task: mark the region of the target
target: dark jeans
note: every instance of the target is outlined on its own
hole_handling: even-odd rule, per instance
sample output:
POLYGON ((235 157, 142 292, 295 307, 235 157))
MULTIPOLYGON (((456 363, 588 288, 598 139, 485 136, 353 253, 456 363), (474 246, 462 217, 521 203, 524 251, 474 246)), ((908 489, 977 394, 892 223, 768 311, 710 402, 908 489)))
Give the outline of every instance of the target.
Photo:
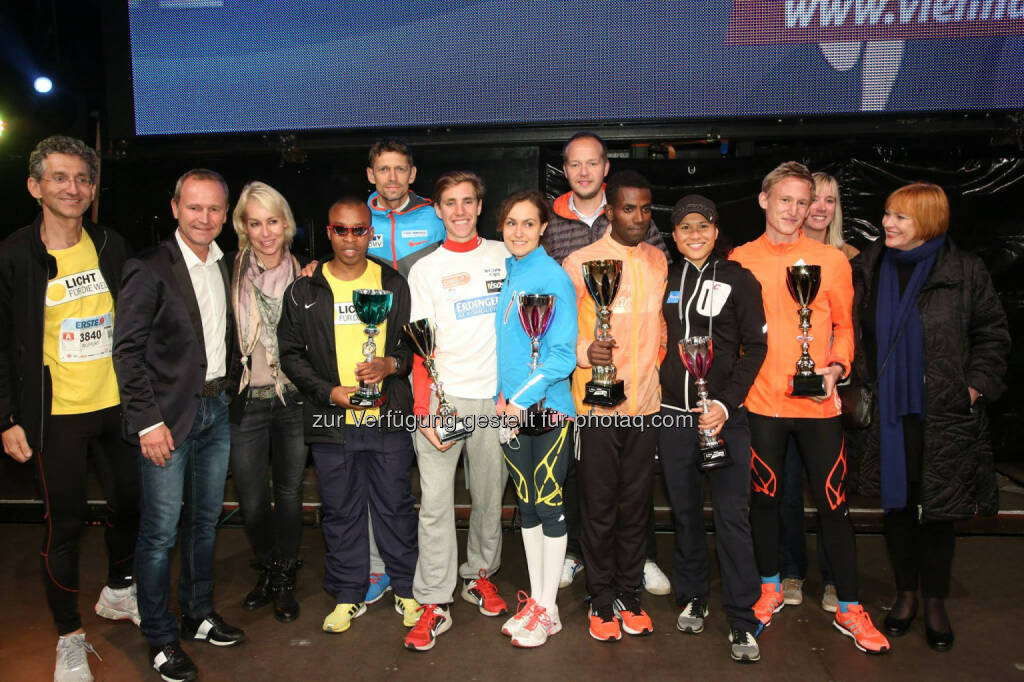
POLYGON ((406 432, 385 433, 374 427, 346 426, 344 444, 313 443, 311 447, 323 509, 322 527, 326 545, 325 589, 339 603, 358 603, 363 601, 369 586, 369 550, 367 512, 372 516, 374 537, 396 595, 407 598, 412 596, 412 582, 418 558, 418 518, 410 485, 409 470, 415 458, 411 435, 406 432))
POLYGON ((177 444, 166 467, 157 466, 144 457, 139 458, 141 496, 140 503, 140 527, 135 559, 136 580, 142 632, 151 646, 160 647, 179 638, 177 619, 170 613, 170 558, 178 533, 178 523, 181 518, 181 568, 178 591, 179 604, 183 614, 193 619, 203 619, 213 611, 214 563, 216 528, 222 509, 230 446, 230 425, 228 419, 228 397, 223 391, 219 396, 201 398, 192 428, 184 442, 177 444))
POLYGON ((108 559, 107 586, 121 588, 131 585, 133 555, 138 527, 138 503, 139 487, 137 463, 138 449, 122 439, 121 412, 120 405, 102 410, 80 414, 47 416, 42 448, 37 454, 38 474, 45 506, 45 535, 40 555, 47 599, 60 635, 75 631, 82 625, 78 607, 79 575, 79 539, 88 515, 86 481, 87 455, 94 452, 100 480, 107 502, 105 537, 108 559))
POLYGON ((659 455, 675 521, 675 561, 672 581, 678 606, 682 606, 695 597, 707 598, 710 591, 709 561, 703 521, 701 515, 703 503, 702 485, 705 475, 711 486, 716 545, 722 579, 722 601, 730 624, 746 632, 757 633, 760 624, 752 609, 761 593, 749 522, 750 469, 746 462, 751 442, 745 408, 735 408, 720 435, 727 446, 734 463, 705 473, 698 468, 697 428, 678 423, 677 418, 684 415, 695 425, 696 417, 674 410, 661 410, 662 418, 675 420, 678 425, 659 427, 659 455))
POLYGON ((645 427, 620 425, 582 427, 578 433, 581 444, 581 458, 578 463, 581 521, 580 537, 586 568, 586 584, 594 607, 609 606, 619 594, 639 590, 642 586, 645 551, 650 520, 650 507, 657 442, 657 432, 645 417, 645 427))
MULTIPOLYGON (((808 567, 804 511, 804 467, 794 438, 790 437, 785 457, 784 472, 784 483, 780 508, 780 539, 779 562, 781 577, 806 579, 808 567)), ((817 545, 818 563, 824 584, 834 584, 834 578, 819 534, 817 545)))
POLYGON ((264 565, 273 559, 297 559, 302 529, 302 481, 307 455, 304 441, 302 404, 300 394, 293 391, 285 394, 286 406, 277 397, 251 400, 246 404, 240 423, 231 427, 230 467, 248 537, 257 561, 264 565))

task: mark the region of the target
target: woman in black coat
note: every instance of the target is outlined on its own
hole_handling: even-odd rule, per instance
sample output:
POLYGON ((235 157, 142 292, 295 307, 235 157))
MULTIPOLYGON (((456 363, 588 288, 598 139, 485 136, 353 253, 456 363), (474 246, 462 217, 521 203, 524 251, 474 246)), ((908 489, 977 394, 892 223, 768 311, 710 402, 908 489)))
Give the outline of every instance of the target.
POLYGON ((885 513, 884 531, 896 581, 897 599, 884 624, 891 636, 905 635, 916 615, 918 586, 923 598, 927 641, 934 650, 945 651, 953 645, 953 633, 943 602, 948 593, 955 538, 953 521, 996 512, 998 499, 985 403, 997 399, 1003 390, 1010 340, 1006 317, 982 260, 957 248, 948 237, 949 205, 944 191, 934 184, 916 183, 897 189, 885 202, 884 236, 853 261, 858 356, 854 371, 873 388, 876 399, 861 469, 861 493, 880 496, 885 513))

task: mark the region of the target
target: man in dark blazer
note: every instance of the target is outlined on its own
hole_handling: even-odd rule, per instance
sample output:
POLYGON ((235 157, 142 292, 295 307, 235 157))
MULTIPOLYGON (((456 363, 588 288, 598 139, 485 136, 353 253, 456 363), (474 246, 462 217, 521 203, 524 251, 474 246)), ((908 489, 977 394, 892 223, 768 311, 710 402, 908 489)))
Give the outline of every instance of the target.
POLYGON ((140 528, 134 561, 142 632, 149 642, 152 665, 167 681, 196 679, 197 668, 179 644, 179 634, 223 647, 243 642, 244 632, 225 623, 213 609, 213 569, 216 526, 222 506, 230 443, 226 371, 233 326, 230 308, 228 265, 215 241, 228 215, 228 188, 222 177, 213 171, 198 169, 187 172, 178 180, 170 207, 178 223, 175 235, 125 264, 114 333, 114 362, 121 393, 126 436, 140 442, 140 528), (181 630, 169 609, 170 586, 169 567, 182 508, 181 569, 178 594, 182 615, 181 630))

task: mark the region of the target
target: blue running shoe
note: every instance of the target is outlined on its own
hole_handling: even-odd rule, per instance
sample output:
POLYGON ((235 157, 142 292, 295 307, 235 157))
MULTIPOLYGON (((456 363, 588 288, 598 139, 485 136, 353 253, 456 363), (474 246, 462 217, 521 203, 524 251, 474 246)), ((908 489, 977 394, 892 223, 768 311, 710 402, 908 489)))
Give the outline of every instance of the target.
POLYGON ((369 577, 370 582, 368 590, 364 601, 367 605, 372 604, 381 599, 387 591, 391 590, 390 577, 385 573, 371 573, 369 577))

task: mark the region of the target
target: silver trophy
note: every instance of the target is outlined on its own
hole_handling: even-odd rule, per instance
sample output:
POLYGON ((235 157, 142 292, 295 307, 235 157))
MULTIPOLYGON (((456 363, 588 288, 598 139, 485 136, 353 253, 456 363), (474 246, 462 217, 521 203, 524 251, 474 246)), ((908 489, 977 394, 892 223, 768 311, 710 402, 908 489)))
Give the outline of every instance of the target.
MULTIPOLYGON (((531 343, 531 359, 530 364, 531 376, 542 364, 539 359, 541 338, 546 334, 553 320, 555 311, 555 296, 550 294, 520 294, 518 298, 518 314, 520 322, 531 343)), ((526 435, 537 435, 549 431, 557 425, 557 412, 544 406, 543 398, 527 408, 524 424, 520 425, 520 432, 526 435)))
POLYGON ((815 338, 810 334, 811 326, 810 321, 811 313, 810 306, 815 299, 819 289, 821 280, 820 265, 796 265, 787 267, 787 288, 792 298, 801 306, 799 312, 801 334, 796 337, 802 344, 802 352, 796 364, 797 371, 792 380, 793 386, 791 394, 794 397, 822 397, 826 395, 823 376, 815 373, 815 364, 809 353, 809 343, 815 338))
MULTIPOLYGON (((378 325, 385 321, 392 305, 393 295, 391 291, 372 289, 356 289, 353 293, 353 307, 359 320, 366 325, 364 331, 368 338, 361 348, 366 362, 372 361, 376 356, 377 348, 373 339, 379 332, 378 325)), ((354 406, 364 408, 379 407, 385 400, 378 384, 360 381, 358 390, 350 396, 349 401, 354 406)))
POLYGON ((468 438, 473 430, 467 427, 465 420, 458 417, 456 409, 446 398, 442 383, 439 379, 433 356, 436 344, 436 331, 433 321, 426 317, 406 324, 403 329, 412 342, 415 352, 423 358, 425 368, 433 383, 438 399, 437 417, 439 418, 435 429, 441 444, 468 438))
MULTIPOLYGON (((694 378, 698 394, 699 402, 704 414, 709 413, 709 397, 706 378, 709 372, 713 358, 713 344, 710 336, 694 336, 678 341, 679 353, 684 367, 694 378)), ((719 438, 709 429, 698 429, 697 443, 701 458, 698 467, 703 470, 710 470, 731 465, 733 461, 723 440, 719 438)))
MULTIPOLYGON (((622 260, 595 260, 582 263, 583 280, 596 305, 595 341, 611 340, 610 326, 611 306, 618 291, 621 280, 622 260)), ((616 368, 614 364, 593 366, 593 379, 586 384, 583 403, 608 407, 614 407, 625 400, 624 382, 616 379, 616 368)))

